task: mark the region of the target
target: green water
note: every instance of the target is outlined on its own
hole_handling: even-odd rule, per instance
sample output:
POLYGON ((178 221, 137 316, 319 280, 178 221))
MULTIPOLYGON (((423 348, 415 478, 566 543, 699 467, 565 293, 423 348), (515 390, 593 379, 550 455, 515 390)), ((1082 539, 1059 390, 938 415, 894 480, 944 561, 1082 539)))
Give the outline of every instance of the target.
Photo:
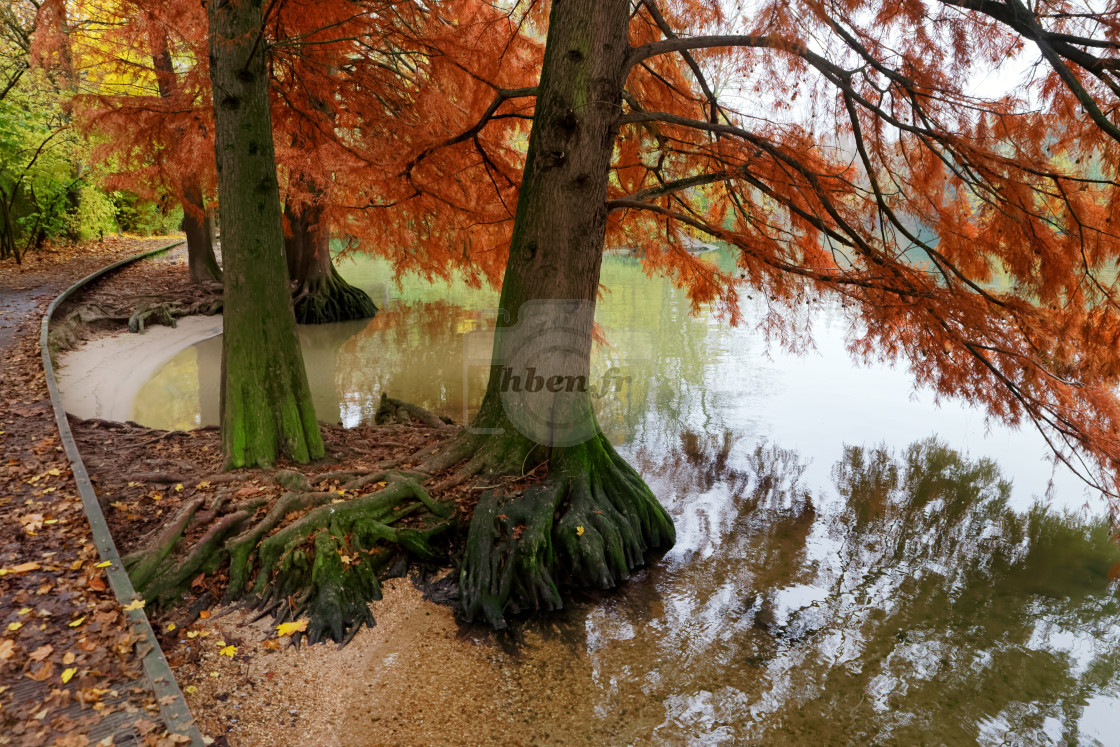
MULTIPOLYGON (((1120 627, 1114 574, 1120 557, 1099 518, 1104 505, 1068 473, 1054 470, 1039 436, 991 424, 967 403, 941 402, 913 389, 904 366, 853 364, 844 347, 854 328, 840 307, 812 303, 788 313, 790 322, 812 330, 816 346, 799 356, 768 342, 758 327, 770 309, 762 298, 743 299, 745 323, 735 328, 703 311, 691 316, 685 296, 621 254, 605 261, 597 319, 607 342, 596 350, 592 380, 613 368, 627 383, 598 400, 601 423, 622 452, 640 469, 678 523, 679 543, 670 553, 615 595, 572 604, 563 614, 527 624, 528 651, 510 655, 510 663, 540 659, 564 670, 568 696, 585 704, 580 723, 549 725, 612 743, 693 744, 1120 744, 1120 627)), ((381 262, 342 263, 342 274, 371 293, 382 310, 374 320, 299 330, 319 417, 352 426, 370 420, 383 391, 463 421, 477 406, 485 384, 496 293, 410 281, 395 287, 381 262)), ((133 419, 153 427, 178 428, 217 422, 220 339, 212 337, 168 360, 137 395, 133 419)), ((555 683, 527 678, 523 686, 547 691, 555 683)))

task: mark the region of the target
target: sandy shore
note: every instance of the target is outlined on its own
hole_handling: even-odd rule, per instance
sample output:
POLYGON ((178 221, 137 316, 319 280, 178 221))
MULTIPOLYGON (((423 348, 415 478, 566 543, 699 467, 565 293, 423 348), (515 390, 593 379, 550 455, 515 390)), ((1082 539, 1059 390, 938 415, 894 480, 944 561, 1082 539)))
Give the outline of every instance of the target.
POLYGON ((230 746, 369 747, 376 745, 597 745, 629 742, 625 721, 596 714, 594 668, 581 641, 545 640, 537 633, 529 633, 520 645, 510 649, 485 631, 460 627, 447 607, 427 602, 408 580, 394 579, 385 584, 385 600, 374 604, 377 626, 362 630, 345 649, 329 644, 270 652, 259 643, 272 628, 264 621, 251 625, 237 612, 201 621, 192 628, 208 635, 180 641, 180 645, 202 649, 196 661, 178 668, 177 675, 204 734, 225 735, 230 746), (235 644, 238 650, 232 659, 221 655, 221 644, 235 644))
POLYGON ((69 414, 79 417, 122 421, 131 420, 135 398, 140 389, 163 363, 182 350, 198 342, 220 334, 222 330, 222 317, 217 316, 193 316, 180 319, 176 327, 151 326, 142 334, 122 333, 87 341, 59 356, 58 383, 65 409, 69 414))

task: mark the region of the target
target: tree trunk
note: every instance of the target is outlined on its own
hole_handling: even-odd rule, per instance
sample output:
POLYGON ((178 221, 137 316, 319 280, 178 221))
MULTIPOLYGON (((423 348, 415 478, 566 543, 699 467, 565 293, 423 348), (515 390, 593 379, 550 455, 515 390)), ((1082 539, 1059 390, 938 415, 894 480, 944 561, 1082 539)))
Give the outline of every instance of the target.
POLYGON ((467 472, 519 473, 547 459, 550 473, 545 484, 519 495, 484 494, 472 519, 460 581, 462 610, 469 620, 481 617, 502 628, 506 611, 560 608, 559 582, 608 588, 627 578, 630 570, 643 563, 645 550, 670 547, 675 537, 672 522, 638 474, 620 458, 597 427, 588 380, 593 319, 606 226, 608 180, 628 56, 628 0, 555 0, 552 6, 542 72, 500 304, 507 317, 497 330, 488 389, 469 438, 467 472))
MULTIPOLYGON (((213 240, 202 192, 197 179, 189 177, 181 181, 181 202, 184 213, 182 228, 186 234, 188 254, 188 264, 192 283, 212 282, 221 283, 222 275, 214 253, 213 240)), ((156 73, 158 90, 162 99, 169 100, 175 95, 178 83, 166 37, 162 32, 154 30, 151 38, 153 67, 156 73)))
POLYGON ((183 186, 182 206, 184 211, 182 227, 186 235, 190 276, 193 283, 222 282, 222 272, 216 260, 210 223, 200 188, 195 180, 189 179, 183 186))
POLYGON ((323 456, 324 447, 312 404, 292 311, 283 250, 284 238, 272 135, 262 29, 261 0, 228 0, 209 3, 210 71, 213 92, 219 195, 223 221, 224 301, 223 373, 221 402, 223 451, 228 467, 271 465, 280 451, 299 463, 323 456))
POLYGON ((301 208, 294 208, 290 205, 284 209, 291 234, 285 237, 285 250, 289 275, 295 286, 293 304, 297 322, 301 324, 318 324, 371 318, 379 311, 370 297, 363 291, 347 283, 338 273, 333 264, 330 252, 328 225, 320 205, 306 205, 301 208))

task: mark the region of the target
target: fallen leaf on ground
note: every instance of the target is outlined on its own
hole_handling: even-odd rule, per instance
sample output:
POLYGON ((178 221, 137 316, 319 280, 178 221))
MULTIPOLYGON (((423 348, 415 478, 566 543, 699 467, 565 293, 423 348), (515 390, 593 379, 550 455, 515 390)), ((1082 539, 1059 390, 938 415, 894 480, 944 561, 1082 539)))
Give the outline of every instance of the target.
POLYGON ((63 684, 68 683, 73 676, 77 670, 76 668, 67 668, 62 672, 61 676, 61 680, 63 684))
POLYGON ((112 561, 104 561, 95 565, 95 568, 104 568, 109 567, 112 565, 112 561))
POLYGON ((277 632, 279 636, 290 636, 297 632, 305 632, 308 624, 308 620, 304 619, 293 622, 288 622, 277 625, 277 632))
POLYGON ((41 682, 49 678, 53 672, 54 664, 48 661, 41 664, 41 665, 38 669, 28 673, 27 676, 31 679, 41 682))
POLYGON ((6 660, 12 658, 14 655, 14 651, 15 645, 13 641, 9 639, 0 640, 0 660, 6 660))
POLYGON ((15 566, 9 569, 0 569, 0 575, 11 574, 18 574, 40 569, 40 563, 32 561, 15 566))
POLYGON ((226 656, 232 658, 234 657, 237 651, 237 647, 232 645, 227 645, 219 651, 219 655, 226 656))
POLYGON ((210 618, 211 614, 210 612, 206 610, 202 610, 199 614, 200 619, 205 619, 210 618))
POLYGON ((38 648, 27 656, 33 661, 41 661, 47 658, 53 651, 53 645, 48 644, 38 648))
POLYGON ((85 620, 87 616, 83 616, 79 618, 68 623, 68 627, 77 627, 81 625, 85 620))
POLYGON ((123 606, 123 611, 133 611, 143 609, 145 606, 145 601, 139 598, 123 606))

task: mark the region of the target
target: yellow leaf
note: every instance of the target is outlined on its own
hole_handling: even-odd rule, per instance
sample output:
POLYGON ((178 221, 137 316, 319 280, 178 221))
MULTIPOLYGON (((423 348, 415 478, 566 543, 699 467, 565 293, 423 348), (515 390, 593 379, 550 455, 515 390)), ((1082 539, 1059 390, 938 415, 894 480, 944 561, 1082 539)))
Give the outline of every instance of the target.
POLYGON ((14 631, 19 630, 23 625, 23 623, 17 622, 13 622, 8 624, 8 631, 14 631))
POLYGON ((344 555, 340 554, 340 559, 342 563, 348 566, 351 564, 352 560, 348 555, 344 555))
POLYGON ((109 567, 113 564, 112 563, 111 561, 105 561, 95 565, 95 568, 104 568, 109 567))
POLYGON ((47 473, 52 476, 58 476, 61 474, 59 469, 55 468, 50 469, 47 473))
POLYGON ((137 598, 133 601, 123 606, 123 611, 131 611, 143 609, 145 606, 145 600, 137 598))
POLYGON ((168 623, 167 627, 166 628, 168 632, 173 631, 175 630, 177 626, 173 623, 168 623))
POLYGON ((69 567, 71 571, 80 570, 84 563, 80 560, 73 561, 69 567))
POLYGON ((385 487, 387 483, 385 481, 381 481, 376 484, 380 487, 385 487))
POLYGON ((338 489, 340 490, 337 490, 338 495, 343 496, 346 494, 346 491, 342 489, 338 489))
POLYGON ((305 632, 307 628, 308 622, 307 618, 298 621, 279 624, 276 629, 279 636, 290 636, 297 632, 305 632))
POLYGON ((196 485, 196 489, 205 489, 210 487, 211 483, 207 480, 203 480, 196 485))
POLYGON ((16 574, 37 570, 40 568, 40 564, 37 562, 32 561, 32 562, 23 563, 15 566, 8 570, 8 572, 16 574))
POLYGON ((179 484, 176 484, 175 489, 176 492, 180 492, 183 490, 183 486, 180 482, 179 484))
POLYGON ((83 616, 79 618, 68 623, 68 627, 78 627, 83 623, 87 616, 83 616))
POLYGON ((23 608, 18 611, 18 615, 23 616, 28 614, 33 610, 30 608, 27 607, 23 608))
POLYGON ((76 668, 67 668, 62 672, 61 676, 61 680, 64 684, 68 683, 73 676, 77 672, 76 668))
POLYGON ((162 496, 160 493, 153 493, 151 496, 152 500, 157 502, 161 500, 162 496))
POLYGON ((577 536, 581 536, 583 535, 585 530, 583 526, 577 526, 576 530, 577 536))
POLYGON ((43 522, 44 525, 52 525, 58 523, 58 519, 48 519, 43 522))
POLYGON ((219 677, 219 673, 215 671, 209 673, 209 677, 215 678, 219 677))
POLYGON ((188 694, 192 694, 197 692, 197 687, 193 685, 189 685, 184 688, 184 692, 188 694))
POLYGON ((190 639, 193 639, 199 635, 199 631, 188 631, 186 636, 190 639))
POLYGON ((220 650, 219 655, 226 656, 232 658, 234 657, 237 651, 237 647, 232 645, 228 645, 220 650))

